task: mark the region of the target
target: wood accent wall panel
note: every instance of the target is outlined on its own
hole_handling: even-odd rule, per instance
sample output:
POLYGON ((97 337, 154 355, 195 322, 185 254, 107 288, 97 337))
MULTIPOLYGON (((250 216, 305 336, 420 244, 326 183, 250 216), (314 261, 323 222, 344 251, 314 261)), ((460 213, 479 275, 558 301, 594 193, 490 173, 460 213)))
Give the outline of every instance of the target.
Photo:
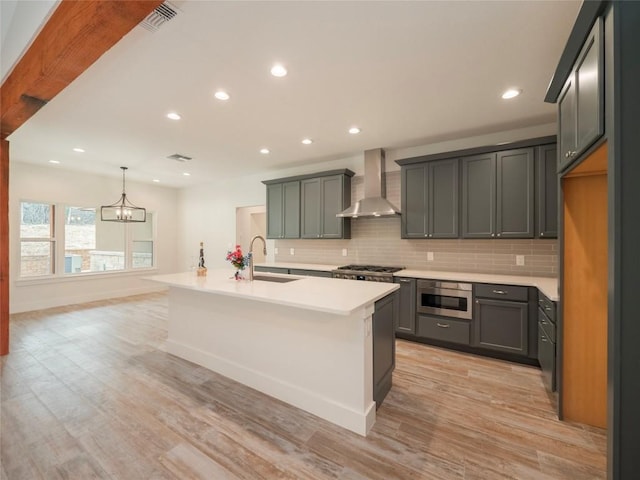
POLYGON ((102 0, 62 0, 30 47, 4 82, 0 91, 0 103, 2 107, 0 118, 0 134, 4 139, 14 131, 83 72, 158 6, 163 0, 130 0, 126 1, 102 0))
POLYGON ((606 158, 606 143, 584 161, 584 165, 576 175, 563 178, 562 183, 564 202, 564 228, 562 320, 563 324, 562 412, 564 419, 606 428, 607 400, 607 306, 608 299, 607 280, 607 174, 601 170, 602 157, 606 158))
POLYGON ((9 350, 9 223, 8 200, 9 178, 9 142, 2 138, 0 141, 0 355, 6 355, 9 350))

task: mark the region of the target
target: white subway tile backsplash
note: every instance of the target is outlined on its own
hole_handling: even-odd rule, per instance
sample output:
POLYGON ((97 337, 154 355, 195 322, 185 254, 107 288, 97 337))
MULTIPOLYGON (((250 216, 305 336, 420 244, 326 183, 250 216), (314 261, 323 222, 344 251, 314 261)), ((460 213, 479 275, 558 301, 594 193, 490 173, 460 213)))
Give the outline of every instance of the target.
MULTIPOLYGON (((556 277, 558 272, 558 254, 557 239, 470 239, 412 240, 400 238, 400 216, 379 218, 359 218, 351 220, 352 236, 351 240, 276 240, 275 245, 281 253, 275 255, 275 260, 290 262, 332 264, 341 265, 352 263, 402 266, 407 268, 440 271, 463 271, 483 273, 510 274, 556 277), (516 255, 525 255, 525 266, 516 266, 516 255), (427 252, 434 252, 434 259, 427 261, 427 252), (288 255, 291 248, 295 248, 295 257, 288 255), (347 256, 342 255, 343 248, 347 250, 347 256)), ((387 185, 387 199, 396 206, 400 207, 400 171, 386 173, 387 185)), ((363 197, 363 181, 361 175, 352 178, 352 202, 363 197)))

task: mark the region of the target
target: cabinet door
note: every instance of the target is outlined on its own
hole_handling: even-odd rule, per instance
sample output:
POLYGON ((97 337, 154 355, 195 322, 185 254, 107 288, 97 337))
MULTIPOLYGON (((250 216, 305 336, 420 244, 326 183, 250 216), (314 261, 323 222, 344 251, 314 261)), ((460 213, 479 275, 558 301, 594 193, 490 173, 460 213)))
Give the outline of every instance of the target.
POLYGON ((567 80, 564 89, 559 98, 558 105, 559 143, 559 160, 558 171, 563 170, 574 158, 577 145, 577 128, 576 105, 576 92, 574 78, 574 74, 571 74, 567 80))
POLYGON ((537 173, 537 209, 538 213, 537 222, 537 235, 541 238, 557 238, 558 230, 558 190, 557 159, 557 144, 539 146, 536 151, 537 173))
POLYGON ((395 278, 395 282, 400 284, 399 295, 399 312, 397 324, 395 327, 396 332, 412 334, 415 334, 416 328, 416 280, 411 278, 395 278))
POLYGON ((427 178, 427 166, 423 164, 402 167, 401 176, 401 209, 402 213, 401 228, 401 232, 402 238, 425 238, 428 234, 427 195, 428 176, 427 178))
POLYGON ((474 323, 474 346, 521 355, 528 355, 528 303, 495 300, 479 298, 475 302, 474 323))
POLYGON ((578 155, 585 150, 598 138, 603 134, 603 96, 602 92, 603 52, 603 45, 601 40, 602 20, 598 19, 585 43, 576 63, 575 70, 577 120, 576 150, 578 155))
POLYGON ((343 175, 338 175, 334 176, 324 177, 320 179, 321 187, 321 225, 320 238, 343 238, 343 218, 336 217, 336 214, 344 210, 343 201, 343 175))
POLYGON ((379 407, 392 385, 392 374, 395 367, 395 326, 397 322, 398 308, 398 298, 397 291, 375 302, 375 310, 372 316, 373 371, 373 399, 379 407))
POLYGON ((496 237, 507 238, 534 238, 534 177, 535 173, 534 162, 534 148, 527 148, 515 150, 499 152, 497 158, 496 237))
POLYGON ((482 155, 466 157, 461 160, 462 172, 462 238, 490 238, 495 236, 495 209, 496 187, 496 153, 490 153, 482 155))
POLYGON ((282 238, 283 234, 283 184, 269 184, 267 187, 267 197, 266 201, 267 215, 267 238, 274 239, 282 238))
POLYGON ((320 238, 321 230, 321 188, 320 179, 308 179, 300 182, 301 196, 301 238, 320 238))
POLYGON ((458 182, 459 176, 458 167, 459 163, 458 158, 432 162, 428 163, 428 237, 433 238, 457 238, 459 234, 459 227, 458 205, 459 193, 458 182))
POLYGON ((300 238, 300 182, 288 182, 283 184, 282 185, 283 189, 282 193, 283 197, 283 223, 282 230, 284 238, 300 238))
POLYGON ((538 333, 538 359, 541 366, 543 381, 546 387, 550 391, 556 391, 556 345, 546 334, 542 326, 539 326, 538 333))

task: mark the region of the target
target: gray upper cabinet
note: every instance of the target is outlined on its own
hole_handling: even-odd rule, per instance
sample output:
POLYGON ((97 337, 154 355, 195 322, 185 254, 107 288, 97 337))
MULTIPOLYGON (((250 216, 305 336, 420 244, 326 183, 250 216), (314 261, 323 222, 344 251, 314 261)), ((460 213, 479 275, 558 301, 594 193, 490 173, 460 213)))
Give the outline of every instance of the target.
POLYGON ((300 182, 296 181, 270 184, 267 185, 267 238, 273 239, 288 238, 299 238, 300 234, 300 182))
POLYGON ((557 238, 558 232, 558 194, 557 157, 557 144, 545 145, 536 148, 536 173, 537 195, 537 224, 536 235, 542 238, 557 238))
POLYGON ((401 181, 402 201, 402 238, 457 238, 459 234, 458 223, 458 202, 459 194, 458 181, 459 177, 458 168, 459 163, 458 159, 448 159, 403 167, 401 181))
POLYGON ((301 238, 314 239, 329 239, 350 238, 350 219, 335 216, 350 205, 351 177, 346 173, 301 180, 301 238))
POLYGON ((534 173, 534 148, 517 149, 462 158, 462 237, 467 238, 532 238, 534 234, 534 173))
POLYGON ((534 238, 534 181, 535 177, 534 148, 528 148, 501 152, 498 152, 496 162, 497 186, 496 193, 497 197, 496 206, 496 236, 503 238, 534 238))
POLYGON ((462 175, 462 237, 467 238, 488 238, 495 237, 496 168, 496 153, 488 153, 461 159, 462 175))
POLYGON ((577 59, 572 72, 569 76, 558 100, 559 128, 559 170, 563 170, 577 158, 599 138, 604 133, 603 76, 603 49, 602 20, 600 17, 593 27, 577 59))

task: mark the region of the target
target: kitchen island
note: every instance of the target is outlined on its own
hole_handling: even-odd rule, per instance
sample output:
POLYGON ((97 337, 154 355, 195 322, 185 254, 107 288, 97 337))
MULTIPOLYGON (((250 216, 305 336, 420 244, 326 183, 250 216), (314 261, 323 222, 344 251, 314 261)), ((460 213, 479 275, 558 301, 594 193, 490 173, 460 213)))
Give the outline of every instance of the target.
POLYGON ((254 282, 233 280, 231 269, 209 270, 207 277, 199 277, 193 272, 147 277, 169 286, 169 313, 167 351, 362 435, 366 435, 375 421, 376 401, 380 404, 391 386, 391 374, 395 365, 394 331, 398 305, 397 284, 368 282, 286 275, 260 274, 254 282))

